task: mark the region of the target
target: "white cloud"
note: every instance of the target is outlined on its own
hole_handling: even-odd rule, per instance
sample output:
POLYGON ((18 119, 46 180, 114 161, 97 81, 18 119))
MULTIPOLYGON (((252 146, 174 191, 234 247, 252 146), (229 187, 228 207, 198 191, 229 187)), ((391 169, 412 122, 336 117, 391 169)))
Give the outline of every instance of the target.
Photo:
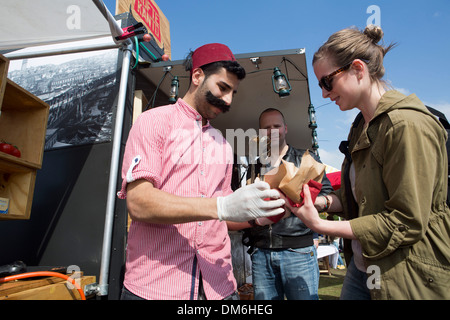
POLYGON ((448 102, 440 102, 436 103, 426 102, 424 101, 423 103, 428 106, 433 108, 443 113, 445 113, 444 114, 449 121, 450 119, 450 103, 448 102))
POLYGON ((341 169, 341 166, 344 159, 344 155, 337 149, 333 151, 328 151, 324 149, 319 148, 319 155, 322 162, 323 163, 327 165, 331 166, 339 170, 341 169))
POLYGON ((343 120, 345 124, 348 128, 347 129, 349 130, 353 122, 360 111, 359 109, 355 108, 351 110, 345 112, 345 118, 343 118, 343 120))
POLYGON ((400 92, 401 93, 402 93, 407 96, 408 96, 412 93, 407 89, 403 88, 394 88, 395 90, 400 92))

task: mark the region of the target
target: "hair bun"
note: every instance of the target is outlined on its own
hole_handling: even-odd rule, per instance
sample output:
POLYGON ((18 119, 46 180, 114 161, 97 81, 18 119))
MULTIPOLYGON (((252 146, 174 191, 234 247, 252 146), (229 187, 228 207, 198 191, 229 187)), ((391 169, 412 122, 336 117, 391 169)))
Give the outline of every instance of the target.
POLYGON ((368 25, 365 29, 363 33, 369 38, 371 39, 374 44, 376 44, 383 38, 384 34, 384 33, 382 30, 382 28, 376 25, 368 25))

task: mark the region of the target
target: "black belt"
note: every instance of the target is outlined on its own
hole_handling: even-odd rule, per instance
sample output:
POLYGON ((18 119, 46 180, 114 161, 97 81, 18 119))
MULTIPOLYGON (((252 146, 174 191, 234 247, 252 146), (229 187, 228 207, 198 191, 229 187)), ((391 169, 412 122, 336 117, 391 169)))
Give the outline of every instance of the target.
POLYGON ((258 239, 254 242, 253 246, 257 248, 270 249, 277 249, 298 248, 302 248, 314 245, 313 238, 313 234, 308 234, 306 235, 293 237, 287 236, 274 235, 270 238, 266 237, 258 239))

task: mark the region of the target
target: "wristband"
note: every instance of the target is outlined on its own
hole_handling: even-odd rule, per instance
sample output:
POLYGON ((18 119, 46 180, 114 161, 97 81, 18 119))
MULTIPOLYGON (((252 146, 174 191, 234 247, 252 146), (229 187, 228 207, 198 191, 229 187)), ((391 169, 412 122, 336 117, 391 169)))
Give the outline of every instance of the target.
POLYGON ((324 197, 326 202, 325 201, 325 206, 323 211, 326 211, 330 206, 330 201, 328 197, 326 196, 322 196, 324 197))

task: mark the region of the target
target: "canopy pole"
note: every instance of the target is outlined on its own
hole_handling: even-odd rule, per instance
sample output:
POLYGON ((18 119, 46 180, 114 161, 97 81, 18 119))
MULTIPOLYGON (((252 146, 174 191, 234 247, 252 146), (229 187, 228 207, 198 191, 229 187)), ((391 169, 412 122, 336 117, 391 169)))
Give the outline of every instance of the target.
POLYGON ((76 44, 72 46, 68 43, 65 48, 44 47, 36 48, 35 50, 27 51, 18 50, 4 54, 4 56, 10 60, 26 59, 30 58, 43 57, 55 55, 76 53, 110 49, 116 49, 121 46, 112 41, 108 43, 98 44, 76 44))
POLYGON ((106 7, 102 0, 92 0, 93 2, 97 7, 101 13, 106 19, 110 27, 110 30, 112 34, 114 41, 116 41, 114 38, 123 34, 123 31, 117 23, 115 19, 106 7))
MULTIPOLYGON (((110 265, 112 235, 114 219, 114 214, 116 195, 116 188, 119 169, 121 140, 122 136, 123 122, 126 100, 126 94, 128 82, 128 78, 130 67, 132 50, 133 46, 130 40, 126 39, 122 47, 123 53, 123 58, 117 108, 115 124, 109 181, 108 190, 104 234, 103 242, 101 266, 99 284, 97 295, 103 296, 108 294, 109 269, 110 265)), ((116 36, 121 35, 123 32, 119 25, 101 0, 93 0, 94 3, 109 23, 114 42, 116 36)))
POLYGON ((98 293, 96 295, 103 296, 108 294, 108 287, 109 269, 111 253, 112 231, 113 230, 114 214, 116 195, 116 191, 117 179, 119 171, 121 139, 122 137, 123 121, 126 99, 126 95, 131 59, 131 54, 133 45, 131 43, 123 47, 123 58, 120 85, 114 132, 112 150, 111 164, 109 178, 106 212, 103 242, 101 266, 98 293))

